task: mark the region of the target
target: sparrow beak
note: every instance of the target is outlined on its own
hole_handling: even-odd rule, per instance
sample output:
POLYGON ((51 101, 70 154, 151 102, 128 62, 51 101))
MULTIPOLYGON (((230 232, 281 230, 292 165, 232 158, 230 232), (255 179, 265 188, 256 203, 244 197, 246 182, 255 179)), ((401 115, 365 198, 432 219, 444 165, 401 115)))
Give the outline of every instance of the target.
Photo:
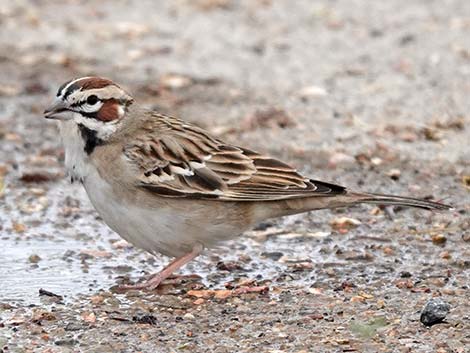
POLYGON ((72 118, 70 110, 67 107, 62 100, 56 99, 51 106, 47 108, 44 112, 44 117, 48 119, 63 120, 61 121, 69 120, 72 118))

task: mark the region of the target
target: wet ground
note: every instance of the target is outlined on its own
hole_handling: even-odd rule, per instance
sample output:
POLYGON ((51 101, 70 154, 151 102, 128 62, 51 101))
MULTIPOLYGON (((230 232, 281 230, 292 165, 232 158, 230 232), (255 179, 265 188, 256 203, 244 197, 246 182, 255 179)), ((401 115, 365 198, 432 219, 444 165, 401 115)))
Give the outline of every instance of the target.
POLYGON ((371 352, 467 352, 470 345, 469 287, 470 227, 470 129, 470 3, 463 1, 278 1, 181 0, 172 2, 82 1, 0 1, 0 352, 371 352), (310 176, 362 190, 446 199, 456 210, 443 214, 394 208, 394 216, 378 207, 365 206, 300 215, 264 223, 252 231, 209 252, 184 268, 183 273, 201 276, 179 283, 170 281, 155 292, 117 293, 113 287, 156 270, 170 259, 150 256, 128 245, 102 223, 79 186, 69 185, 63 178, 63 153, 55 126, 40 115, 63 80, 93 74, 110 77, 131 92, 141 104, 198 123, 223 139, 285 159, 310 176), (440 297, 452 306, 444 322, 427 328, 419 320, 421 309, 431 297, 440 297))

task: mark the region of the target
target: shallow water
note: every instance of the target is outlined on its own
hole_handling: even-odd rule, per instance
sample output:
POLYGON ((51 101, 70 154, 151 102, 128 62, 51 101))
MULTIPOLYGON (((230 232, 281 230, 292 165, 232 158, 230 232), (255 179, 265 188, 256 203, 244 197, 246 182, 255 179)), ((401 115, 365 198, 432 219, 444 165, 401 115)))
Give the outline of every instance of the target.
MULTIPOLYGON (((47 198, 47 205, 38 213, 26 214, 14 208, 18 200, 8 196, 8 188, 6 192, 6 210, 0 217, 5 229, 2 236, 2 250, 0 256, 0 270, 3 284, 0 288, 0 298, 8 302, 35 303, 39 301, 38 292, 40 288, 68 297, 108 288, 116 284, 117 276, 126 275, 136 279, 145 272, 155 271, 170 260, 163 256, 153 256, 135 248, 114 249, 111 243, 121 239, 104 224, 93 210, 80 186, 69 185, 65 180, 50 188, 42 198, 47 198), (62 204, 67 195, 76 198, 85 210, 76 218, 62 215, 63 208, 62 204), (25 225, 26 230, 15 234, 11 220, 25 225), (85 259, 81 252, 87 250, 98 251, 97 256, 85 259), (40 257, 39 261, 30 261, 30 257, 36 255, 40 257)), ((224 261, 236 261, 242 256, 254 256, 262 252, 282 252, 288 257, 295 253, 296 258, 289 261, 300 259, 310 259, 312 254, 300 242, 295 247, 288 238, 283 241, 281 236, 277 235, 278 240, 257 241, 255 236, 265 232, 253 232, 252 237, 246 236, 239 241, 226 242, 218 248, 209 251, 181 271, 185 274, 196 273, 202 277, 203 283, 210 287, 219 287, 232 278, 230 274, 218 277, 219 283, 206 280, 207 275, 214 274, 215 262, 207 257, 219 256, 224 261)), ((273 265, 273 261, 267 258, 258 260, 254 267, 247 265, 249 277, 272 278, 283 264, 273 265)), ((281 221, 286 227, 293 223, 298 217, 291 217, 281 221)))

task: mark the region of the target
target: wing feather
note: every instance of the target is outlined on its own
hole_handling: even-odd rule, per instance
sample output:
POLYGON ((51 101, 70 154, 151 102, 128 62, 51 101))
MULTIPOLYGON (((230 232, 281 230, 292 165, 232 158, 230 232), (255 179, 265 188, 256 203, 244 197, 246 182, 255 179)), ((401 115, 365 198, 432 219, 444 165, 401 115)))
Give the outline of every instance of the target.
POLYGON ((124 146, 124 152, 129 162, 133 164, 139 172, 137 179, 138 185, 164 197, 211 199, 225 201, 268 201, 340 194, 346 193, 344 187, 308 179, 301 175, 292 167, 282 162, 250 150, 230 145, 214 138, 201 128, 185 123, 178 119, 152 113, 133 143, 124 146))

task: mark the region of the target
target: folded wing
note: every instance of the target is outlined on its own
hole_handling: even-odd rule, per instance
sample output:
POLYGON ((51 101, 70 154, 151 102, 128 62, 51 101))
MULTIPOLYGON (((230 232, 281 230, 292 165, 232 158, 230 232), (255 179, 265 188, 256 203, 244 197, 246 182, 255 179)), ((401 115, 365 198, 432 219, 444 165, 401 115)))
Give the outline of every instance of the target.
POLYGON ((165 197, 210 199, 224 201, 267 201, 344 194, 345 188, 335 185, 309 179, 302 176, 295 169, 280 161, 249 150, 227 144, 210 136, 206 131, 177 119, 155 114, 145 123, 137 142, 126 146, 124 152, 129 161, 136 166, 139 172, 137 183, 141 187, 165 197))

